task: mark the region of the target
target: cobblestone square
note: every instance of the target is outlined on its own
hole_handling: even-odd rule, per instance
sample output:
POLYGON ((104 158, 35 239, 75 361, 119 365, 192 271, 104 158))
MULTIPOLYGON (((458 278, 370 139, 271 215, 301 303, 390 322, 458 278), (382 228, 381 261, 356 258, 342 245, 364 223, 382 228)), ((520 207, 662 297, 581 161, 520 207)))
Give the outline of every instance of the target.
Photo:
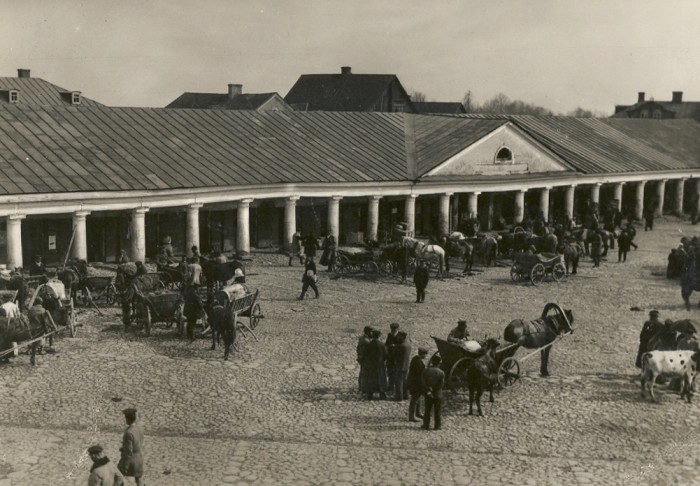
POLYGON ((577 276, 536 286, 511 282, 507 266, 486 268, 472 277, 454 273, 444 280, 430 280, 425 304, 414 304, 414 288, 390 278, 339 277, 320 271, 320 299, 298 300, 302 267, 286 267, 286 257, 271 253, 254 253, 248 285, 260 288, 265 318, 258 329, 259 342, 248 339, 230 361, 223 362, 223 348, 211 352, 208 338, 188 343, 158 323, 150 338, 139 332, 124 333, 117 307, 104 309, 104 318, 91 309, 80 309, 79 337, 59 339, 57 355, 41 355, 33 368, 25 354, 0 367, 0 486, 86 484, 90 460, 83 452, 92 442, 102 442, 109 457, 118 461, 124 407, 138 407, 146 430, 145 455, 146 481, 148 485, 295 484, 553 484, 699 484, 700 446, 698 404, 689 405, 661 386, 661 405, 639 398, 639 371, 633 367, 639 332, 650 308, 658 308, 662 319, 698 318, 700 309, 684 310, 678 283, 665 278, 666 257, 682 236, 700 235, 699 227, 669 219, 650 232, 638 231, 639 250, 630 252, 627 263, 619 263, 612 249, 602 267, 594 269, 586 257, 577 276), (408 402, 363 401, 357 391, 356 343, 363 326, 370 324, 387 333, 390 322, 399 322, 412 340, 413 354, 421 344, 436 349, 430 335, 444 338, 461 317, 477 337, 500 335, 513 318, 535 319, 550 300, 574 311, 576 332, 555 344, 550 359, 551 378, 539 378, 539 356, 520 362, 525 377, 513 387, 497 392, 494 405, 485 401, 485 418, 467 416, 468 399, 447 392, 442 431, 424 431, 407 420, 408 402))

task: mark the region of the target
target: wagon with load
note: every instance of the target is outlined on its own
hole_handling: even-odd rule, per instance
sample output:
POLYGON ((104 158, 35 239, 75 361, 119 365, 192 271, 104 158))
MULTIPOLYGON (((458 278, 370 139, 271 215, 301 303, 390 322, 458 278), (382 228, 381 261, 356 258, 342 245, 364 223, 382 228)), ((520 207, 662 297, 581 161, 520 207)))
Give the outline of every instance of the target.
POLYGON ((566 277, 566 269, 564 265, 563 255, 544 253, 533 254, 528 252, 516 254, 510 273, 512 281, 517 282, 529 279, 533 285, 537 285, 542 282, 547 275, 550 275, 553 280, 557 282, 566 277))

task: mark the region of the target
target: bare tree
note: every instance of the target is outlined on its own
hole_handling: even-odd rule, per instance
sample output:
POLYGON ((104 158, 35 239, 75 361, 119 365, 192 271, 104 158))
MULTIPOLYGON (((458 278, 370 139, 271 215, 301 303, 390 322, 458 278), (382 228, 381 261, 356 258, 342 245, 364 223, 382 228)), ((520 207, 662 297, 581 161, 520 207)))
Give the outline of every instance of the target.
POLYGON ((473 95, 471 90, 468 90, 465 94, 462 101, 462 105, 463 105, 466 112, 467 113, 471 113, 475 111, 475 107, 473 103, 473 95))
POLYGON ((424 102, 426 101, 426 97, 425 93, 418 91, 414 91, 410 96, 412 101, 415 102, 424 102))

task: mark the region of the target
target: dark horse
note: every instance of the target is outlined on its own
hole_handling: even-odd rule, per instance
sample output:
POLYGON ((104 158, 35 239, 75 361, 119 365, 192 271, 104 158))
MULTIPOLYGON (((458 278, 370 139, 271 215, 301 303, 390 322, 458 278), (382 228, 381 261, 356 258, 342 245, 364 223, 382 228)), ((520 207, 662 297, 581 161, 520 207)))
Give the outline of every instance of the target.
POLYGON ((473 404, 476 400, 478 415, 483 416, 480 400, 484 390, 489 390, 489 402, 494 403, 493 390, 493 386, 498 380, 498 368, 500 364, 495 353, 500 344, 498 340, 491 338, 487 340, 485 352, 480 357, 476 358, 466 372, 466 379, 469 390, 469 415, 473 415, 473 404))
POLYGON ((211 349, 215 350, 219 337, 223 338, 225 349, 224 356, 224 360, 228 360, 231 347, 235 347, 236 335, 236 329, 234 315, 225 304, 223 306, 217 299, 209 309, 208 315, 212 331, 212 345, 211 349))
POLYGON ((200 255, 200 262, 207 286, 207 295, 212 295, 216 287, 220 287, 233 278, 237 269, 241 270, 244 276, 241 283, 245 283, 245 267, 241 262, 236 260, 227 262, 220 262, 200 255))
POLYGON ((691 306, 690 301, 690 297, 694 291, 700 291, 700 275, 698 261, 698 255, 693 251, 688 254, 681 274, 681 278, 680 282, 681 286, 681 294, 684 301, 686 309, 690 310, 691 306))
POLYGON ((129 328, 131 321, 132 313, 135 309, 136 300, 139 294, 141 294, 157 290, 163 287, 163 284, 160 280, 160 275, 151 273, 134 277, 121 294, 122 318, 125 327, 129 328))
POLYGON ((541 363, 540 372, 543 377, 549 376, 548 367, 548 361, 552 343, 561 335, 572 332, 573 314, 571 310, 563 310, 557 303, 547 303, 540 318, 532 321, 517 319, 510 322, 504 331, 504 339, 508 342, 513 343, 528 349, 535 349, 547 347, 541 350, 541 363), (553 315, 549 315, 551 309, 555 311, 553 315))
POLYGON ((443 237, 441 245, 445 251, 445 265, 446 271, 450 271, 449 260, 450 257, 465 259, 465 267, 463 272, 471 272, 474 261, 474 250, 473 245, 469 243, 466 239, 459 239, 459 240, 443 237))
POLYGON ((87 277, 87 262, 84 260, 76 260, 68 264, 63 270, 57 272, 57 277, 64 285, 69 299, 75 300, 75 296, 80 287, 84 282, 87 277))
POLYGON ((16 301, 18 304, 21 310, 26 310, 26 302, 30 295, 28 284, 20 274, 13 274, 8 281, 0 277, 0 290, 13 290, 17 291, 16 301))

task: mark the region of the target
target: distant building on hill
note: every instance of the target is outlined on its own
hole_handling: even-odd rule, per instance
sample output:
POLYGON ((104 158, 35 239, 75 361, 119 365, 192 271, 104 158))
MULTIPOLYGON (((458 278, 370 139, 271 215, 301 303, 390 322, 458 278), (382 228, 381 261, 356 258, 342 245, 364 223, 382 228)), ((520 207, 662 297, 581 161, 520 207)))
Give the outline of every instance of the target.
POLYGON ((693 102, 683 101, 683 92, 679 91, 673 91, 671 101, 657 101, 653 99, 645 100, 645 92, 639 92, 637 104, 629 105, 616 105, 615 108, 614 118, 638 118, 661 119, 691 119, 700 120, 700 102, 693 102))

